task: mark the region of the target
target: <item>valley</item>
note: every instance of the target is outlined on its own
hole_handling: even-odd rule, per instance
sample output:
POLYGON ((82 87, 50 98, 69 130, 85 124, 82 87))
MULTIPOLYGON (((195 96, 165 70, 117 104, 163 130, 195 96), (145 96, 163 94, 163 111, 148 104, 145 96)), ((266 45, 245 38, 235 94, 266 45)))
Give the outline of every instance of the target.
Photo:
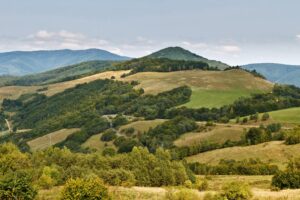
POLYGON ((229 182, 243 182, 248 184, 253 194, 253 199, 292 199, 299 194, 299 190, 270 191, 274 187, 281 189, 289 189, 285 186, 274 186, 274 177, 279 173, 286 173, 292 162, 297 163, 300 152, 299 127, 300 89, 292 86, 274 84, 256 73, 238 68, 224 69, 225 64, 216 65, 216 61, 205 63, 205 59, 196 56, 187 51, 175 47, 164 49, 151 55, 129 61, 106 63, 92 61, 69 66, 40 74, 21 77, 0 87, 2 132, 0 150, 7 153, 2 156, 19 155, 16 162, 25 163, 29 171, 32 165, 39 169, 39 173, 32 183, 40 188, 38 192, 38 199, 55 199, 68 183, 73 175, 80 180, 87 176, 95 176, 104 182, 113 198, 120 199, 156 199, 168 199, 175 195, 193 196, 205 200, 210 196, 220 195, 229 182), (60 173, 60 177, 51 174, 60 173), (6 128, 9 122, 10 131, 6 128))

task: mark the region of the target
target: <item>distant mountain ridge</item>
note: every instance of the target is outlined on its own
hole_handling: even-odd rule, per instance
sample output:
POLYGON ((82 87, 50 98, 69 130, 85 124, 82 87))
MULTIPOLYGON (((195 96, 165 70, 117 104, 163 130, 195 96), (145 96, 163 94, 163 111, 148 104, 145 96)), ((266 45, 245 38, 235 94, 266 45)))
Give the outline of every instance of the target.
POLYGON ((208 59, 198 55, 180 47, 167 47, 167 48, 160 50, 151 54, 145 57, 152 58, 167 58, 173 60, 177 60, 196 61, 201 61, 206 63, 211 67, 215 67, 222 70, 227 68, 230 67, 230 66, 226 64, 219 61, 211 60, 208 59))
POLYGON ((31 51, 16 51, 12 52, 0 53, 0 75, 11 75, 16 76, 38 73, 50 70, 57 68, 75 64, 87 61, 101 60, 102 61, 113 61, 129 60, 130 58, 118 55, 104 50, 99 49, 73 50, 65 49, 63 50, 53 50, 31 51))
POLYGON ((250 70, 255 70, 263 75, 269 80, 275 83, 287 84, 294 85, 300 87, 300 65, 291 65, 272 63, 257 63, 255 64, 250 64, 242 66, 244 68, 250 70))

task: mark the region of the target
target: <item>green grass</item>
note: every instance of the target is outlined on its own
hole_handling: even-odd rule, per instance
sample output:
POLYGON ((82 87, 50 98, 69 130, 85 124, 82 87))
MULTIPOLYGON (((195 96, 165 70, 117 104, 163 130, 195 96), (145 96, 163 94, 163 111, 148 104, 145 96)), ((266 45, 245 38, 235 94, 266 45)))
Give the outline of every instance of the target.
POLYGON ((126 125, 122 126, 119 128, 119 132, 122 132, 122 130, 130 128, 134 128, 135 130, 136 131, 142 133, 147 132, 150 128, 154 128, 159 125, 166 121, 167 120, 161 119, 156 119, 154 120, 137 121, 136 121, 126 125))
POLYGON ((192 156, 186 158, 188 162, 198 162, 212 164, 218 164, 221 159, 228 159, 241 160, 253 158, 255 159, 257 158, 264 162, 269 162, 277 165, 281 168, 284 168, 289 159, 296 157, 300 154, 300 144, 292 145, 286 145, 280 141, 271 141, 273 142, 262 143, 262 144, 247 146, 239 147, 233 147, 215 150, 202 153, 192 156))
POLYGON ((221 126, 217 125, 216 127, 210 127, 206 130, 199 132, 195 132, 187 133, 183 135, 178 139, 174 142, 175 145, 180 147, 185 146, 192 146, 204 141, 209 141, 217 143, 222 144, 228 140, 235 141, 239 141, 241 138, 244 132, 244 127, 240 126, 221 126))
POLYGON ((232 103, 241 97, 250 97, 251 94, 258 93, 262 91, 250 90, 244 90, 234 89, 234 88, 230 90, 211 90, 195 88, 192 88, 192 94, 190 102, 187 103, 183 105, 189 108, 197 108, 204 107, 211 108, 215 107, 218 108, 224 105, 227 105, 232 103))
POLYGON ((101 152, 107 147, 109 147, 116 148, 113 143, 114 142, 105 142, 100 139, 102 134, 103 133, 100 133, 92 136, 86 141, 81 145, 84 148, 88 148, 96 151, 101 152))
POLYGON ((255 77, 251 74, 241 70, 217 71, 188 70, 190 71, 163 72, 148 72, 138 73, 127 77, 122 80, 129 81, 135 80, 140 83, 136 88, 143 88, 146 94, 156 94, 176 88, 185 85, 190 86, 192 89, 191 101, 184 105, 191 108, 208 107, 218 107, 232 103, 240 97, 247 97, 254 93, 270 92, 273 88, 273 84, 263 79, 255 77))
MULTIPOLYGON (((235 181, 246 183, 249 185, 253 193, 253 197, 251 200, 300 200, 300 189, 296 190, 292 190, 270 191, 270 185, 272 176, 245 176, 228 175, 224 176, 208 176, 208 191, 189 190, 194 193, 199 197, 194 200, 205 200, 204 196, 208 193, 214 193, 219 192, 224 185, 229 182, 237 182, 235 181)), ((110 186, 109 189, 109 193, 111 196, 112 200, 153 200, 151 199, 160 200, 170 200, 166 196, 169 190, 178 191, 183 188, 175 187, 122 187, 118 187, 110 186)), ((36 199, 39 200, 54 200, 59 199, 63 187, 58 185, 58 187, 54 187, 48 190, 39 190, 36 199)))
POLYGON ((73 129, 62 129, 37 138, 29 141, 27 143, 30 147, 30 149, 34 151, 44 149, 56 144, 63 141, 70 135, 80 130, 81 129, 75 128, 71 128, 73 129))
POLYGON ((276 111, 271 112, 269 113, 271 117, 272 120, 284 123, 291 123, 300 124, 300 107, 295 107, 297 108, 292 108, 276 111))
MULTIPOLYGON (((300 107, 294 107, 296 108, 292 108, 284 109, 276 111, 268 112, 270 116, 270 119, 266 121, 263 121, 259 120, 258 124, 267 123, 267 124, 274 123, 281 123, 288 126, 289 125, 299 125, 300 123, 300 107)), ((230 121, 231 123, 235 123, 236 119, 231 119, 230 121)), ((259 115, 260 120, 263 114, 261 112, 259 115)), ((245 116, 248 117, 249 119, 249 116, 245 116)), ((243 118, 242 116, 241 118, 243 118)))

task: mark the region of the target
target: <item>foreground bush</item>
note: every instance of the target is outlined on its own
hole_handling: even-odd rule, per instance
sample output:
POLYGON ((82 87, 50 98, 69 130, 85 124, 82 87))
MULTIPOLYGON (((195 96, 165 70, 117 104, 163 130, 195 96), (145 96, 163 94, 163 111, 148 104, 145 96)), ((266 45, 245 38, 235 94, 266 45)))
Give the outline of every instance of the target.
POLYGON ((282 189, 290 188, 291 189, 295 189, 300 188, 300 171, 296 172, 280 172, 275 175, 272 179, 272 186, 282 189))
POLYGON ((110 199, 107 188, 105 187, 103 183, 99 178, 83 179, 78 178, 76 179, 69 179, 66 184, 62 192, 61 196, 61 200, 87 200, 85 199, 94 200, 106 200, 110 199))
POLYGON ((292 189, 296 189, 300 188, 300 158, 297 158, 289 161, 286 171, 281 171, 276 174, 272 179, 272 186, 276 188, 283 189, 289 188, 292 189))
POLYGON ((216 199, 225 200, 247 200, 251 198, 252 196, 252 194, 248 186, 242 183, 238 182, 232 182, 234 183, 229 183, 224 186, 223 189, 223 190, 220 195, 217 196, 216 199))
POLYGON ((27 175, 23 174, 10 174, 3 177, 1 178, 0 183, 0 199, 3 200, 14 200, 12 199, 19 200, 30 200, 34 199, 37 194, 37 193, 36 189, 32 186, 30 178, 27 175))
POLYGON ((285 144, 290 145, 292 145, 300 143, 300 127, 298 127, 292 130, 287 131, 285 134, 285 144))
POLYGON ((178 190, 170 190, 166 193, 166 197, 164 197, 168 200, 200 200, 200 198, 195 191, 188 189, 182 189, 178 190))

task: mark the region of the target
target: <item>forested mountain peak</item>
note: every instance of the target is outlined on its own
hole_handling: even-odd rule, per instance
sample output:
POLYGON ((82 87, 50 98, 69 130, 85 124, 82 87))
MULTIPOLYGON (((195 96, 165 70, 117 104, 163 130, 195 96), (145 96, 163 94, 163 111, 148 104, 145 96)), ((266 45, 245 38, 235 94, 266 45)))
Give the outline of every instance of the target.
POLYGON ((206 62, 211 67, 222 69, 228 68, 230 66, 226 64, 219 61, 211 60, 208 59, 191 52, 181 47, 176 46, 174 47, 168 47, 153 53, 145 57, 150 58, 167 58, 173 60, 178 60, 195 61, 199 61, 206 62))

